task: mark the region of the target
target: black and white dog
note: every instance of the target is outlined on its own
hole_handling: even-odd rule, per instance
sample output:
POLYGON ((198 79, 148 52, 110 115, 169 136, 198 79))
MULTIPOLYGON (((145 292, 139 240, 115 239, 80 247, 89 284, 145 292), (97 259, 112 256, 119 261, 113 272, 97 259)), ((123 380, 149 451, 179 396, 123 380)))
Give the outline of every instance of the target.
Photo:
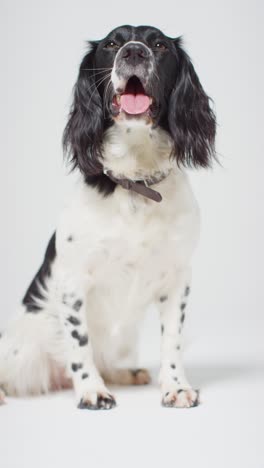
POLYGON ((183 166, 207 167, 214 156, 215 117, 189 57, 183 49, 180 38, 170 39, 156 28, 145 26, 123 26, 114 30, 103 40, 90 43, 88 52, 82 61, 75 89, 73 104, 64 135, 64 148, 74 168, 78 168, 82 175, 78 189, 60 218, 57 228, 49 243, 43 263, 25 295, 21 307, 21 313, 0 338, 0 372, 1 400, 6 395, 36 394, 74 385, 78 407, 92 409, 108 409, 116 406, 115 399, 104 383, 129 384, 147 384, 150 376, 146 370, 133 367, 136 349, 137 332, 146 307, 155 302, 160 311, 161 329, 161 361, 160 380, 163 405, 171 407, 192 407, 198 404, 199 396, 186 379, 181 358, 181 336, 190 286, 190 265, 199 230, 199 212, 183 166), (125 362, 130 362, 130 368, 120 365, 125 362))

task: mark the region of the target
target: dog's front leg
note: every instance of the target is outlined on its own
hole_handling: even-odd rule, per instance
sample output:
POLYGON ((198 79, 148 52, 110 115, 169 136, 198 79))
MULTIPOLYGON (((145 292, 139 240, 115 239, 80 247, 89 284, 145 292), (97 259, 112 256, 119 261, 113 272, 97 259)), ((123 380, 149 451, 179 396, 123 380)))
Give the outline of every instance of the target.
POLYGON ((110 409, 116 405, 115 399, 108 390, 94 363, 92 345, 89 333, 85 311, 87 306, 84 290, 80 283, 76 281, 71 281, 68 276, 67 280, 62 282, 60 288, 60 317, 66 343, 67 363, 68 373, 72 379, 77 399, 78 408, 83 409, 110 409))
POLYGON ((162 393, 162 405, 169 407, 190 407, 197 406, 199 402, 199 392, 192 389, 186 378, 182 360, 182 345, 181 341, 183 327, 185 319, 186 309, 188 297, 190 290, 189 284, 182 277, 179 282, 182 285, 159 297, 159 305, 161 324, 161 368, 159 377, 162 393))

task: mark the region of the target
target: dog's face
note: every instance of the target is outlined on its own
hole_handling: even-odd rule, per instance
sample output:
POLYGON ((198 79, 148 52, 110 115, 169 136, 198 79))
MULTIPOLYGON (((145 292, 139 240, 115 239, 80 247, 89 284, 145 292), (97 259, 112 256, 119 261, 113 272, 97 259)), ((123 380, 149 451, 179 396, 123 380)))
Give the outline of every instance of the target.
POLYGON ((160 115, 161 111, 165 109, 177 77, 177 41, 168 38, 156 28, 143 26, 136 28, 125 26, 116 29, 100 42, 96 48, 94 62, 94 68, 98 70, 98 88, 102 98, 104 106, 112 117, 117 119, 121 116, 126 118, 133 117, 150 119, 155 123, 160 115))
POLYGON ((102 170, 102 146, 105 130, 117 122, 121 119, 137 119, 144 125, 148 123, 163 128, 171 137, 174 155, 179 163, 205 167, 209 165, 210 159, 214 154, 215 116, 209 105, 209 98, 205 93, 189 58, 182 47, 180 38, 171 39, 155 28, 147 26, 122 26, 112 31, 101 41, 90 42, 90 49, 81 63, 79 75, 75 88, 74 100, 69 120, 64 133, 64 145, 71 155, 74 167, 78 166, 86 176, 98 173, 102 170))

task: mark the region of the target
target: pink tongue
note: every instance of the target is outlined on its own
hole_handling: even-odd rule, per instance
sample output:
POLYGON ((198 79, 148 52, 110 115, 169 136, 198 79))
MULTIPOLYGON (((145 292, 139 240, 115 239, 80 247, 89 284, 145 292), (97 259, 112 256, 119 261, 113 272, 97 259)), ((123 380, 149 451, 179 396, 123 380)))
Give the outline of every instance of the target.
POLYGON ((147 111, 150 105, 150 100, 149 96, 142 94, 124 94, 122 95, 121 96, 121 107, 126 113, 136 115, 134 114, 139 114, 143 113, 147 111))

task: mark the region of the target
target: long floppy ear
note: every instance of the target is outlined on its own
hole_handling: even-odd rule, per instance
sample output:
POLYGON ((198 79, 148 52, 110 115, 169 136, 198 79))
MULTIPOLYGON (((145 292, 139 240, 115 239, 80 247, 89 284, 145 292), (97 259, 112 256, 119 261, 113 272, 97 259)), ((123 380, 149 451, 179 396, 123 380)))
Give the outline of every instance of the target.
POLYGON ((102 166, 99 161, 101 154, 101 149, 103 130, 103 118, 102 101, 96 86, 94 70, 94 61, 95 53, 98 43, 96 42, 90 42, 90 50, 86 55, 81 63, 78 78, 74 88, 74 95, 72 107, 70 112, 69 119, 63 134, 63 147, 65 152, 73 166, 73 169, 77 167, 87 176, 101 172, 102 166))
POLYGON ((210 166, 211 159, 215 156, 215 150, 214 146, 216 129, 216 122, 215 115, 210 106, 210 99, 206 94, 203 89, 189 57, 181 46, 181 40, 179 37, 175 42, 178 60, 178 74, 175 86, 171 94, 169 105, 169 127, 172 138, 174 142, 174 152, 178 163, 184 165, 197 167, 199 166, 206 167, 210 166))

